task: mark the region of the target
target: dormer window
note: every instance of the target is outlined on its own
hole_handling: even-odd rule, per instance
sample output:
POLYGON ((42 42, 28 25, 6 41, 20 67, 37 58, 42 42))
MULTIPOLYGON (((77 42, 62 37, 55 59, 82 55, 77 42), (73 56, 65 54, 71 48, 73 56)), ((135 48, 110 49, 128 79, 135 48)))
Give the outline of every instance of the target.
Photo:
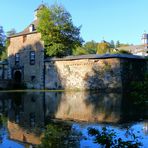
POLYGON ((34 24, 31 24, 29 28, 29 32, 33 32, 35 29, 35 28, 34 24))

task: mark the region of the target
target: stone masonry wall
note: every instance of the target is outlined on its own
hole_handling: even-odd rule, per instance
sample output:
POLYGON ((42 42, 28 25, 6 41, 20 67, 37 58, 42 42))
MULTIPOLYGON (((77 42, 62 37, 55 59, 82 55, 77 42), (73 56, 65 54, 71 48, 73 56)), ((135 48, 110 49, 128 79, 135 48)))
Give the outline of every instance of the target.
POLYGON ((43 73, 44 61, 44 53, 43 44, 40 39, 41 39, 41 35, 38 33, 30 33, 32 34, 23 35, 10 38, 10 44, 8 48, 8 54, 9 60, 8 58, 9 64, 9 77, 10 79, 14 79, 14 75, 15 71, 20 71, 22 75, 22 82, 25 83, 28 88, 43 88, 43 79, 44 77, 43 73), (30 64, 30 53, 31 51, 35 51, 35 64, 33 65, 30 64), (16 53, 19 53, 20 57, 20 61, 17 65, 15 62, 15 57, 16 53))
POLYGON ((45 65, 45 88, 48 89, 74 89, 79 90, 96 89, 107 90, 111 90, 115 89, 120 91, 122 88, 121 73, 120 60, 117 58, 109 58, 107 59, 85 59, 58 61, 54 61, 46 62, 45 65))

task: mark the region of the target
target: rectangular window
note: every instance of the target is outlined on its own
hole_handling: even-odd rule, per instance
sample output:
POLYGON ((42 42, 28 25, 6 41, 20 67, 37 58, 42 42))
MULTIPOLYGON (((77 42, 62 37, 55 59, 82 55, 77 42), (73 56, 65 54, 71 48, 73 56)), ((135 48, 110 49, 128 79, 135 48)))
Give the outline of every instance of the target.
POLYGON ((31 51, 30 54, 30 64, 33 65, 35 64, 35 51, 31 51))
POLYGON ((20 56, 19 53, 16 53, 15 56, 15 64, 18 64, 20 60, 20 56))

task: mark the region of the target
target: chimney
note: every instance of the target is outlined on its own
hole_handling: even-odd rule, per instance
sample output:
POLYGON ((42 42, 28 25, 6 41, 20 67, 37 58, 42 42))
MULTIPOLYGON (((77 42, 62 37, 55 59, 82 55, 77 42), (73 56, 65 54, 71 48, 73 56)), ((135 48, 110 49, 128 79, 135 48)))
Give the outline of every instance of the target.
POLYGON ((35 29, 35 28, 34 24, 31 24, 29 28, 29 32, 33 32, 35 29))

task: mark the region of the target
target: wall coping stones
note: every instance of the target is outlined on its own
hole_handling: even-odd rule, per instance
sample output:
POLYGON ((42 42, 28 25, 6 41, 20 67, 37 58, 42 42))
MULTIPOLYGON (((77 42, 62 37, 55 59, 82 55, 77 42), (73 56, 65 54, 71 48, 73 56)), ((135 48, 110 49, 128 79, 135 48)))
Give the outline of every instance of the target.
POLYGON ((148 60, 144 57, 135 55, 127 54, 105 54, 101 55, 97 54, 91 54, 87 55, 73 56, 68 56, 61 58, 54 58, 56 57, 51 58, 47 58, 44 60, 45 62, 56 61, 68 61, 75 60, 90 59, 107 59, 114 58, 125 59, 129 59, 144 60, 148 60))

